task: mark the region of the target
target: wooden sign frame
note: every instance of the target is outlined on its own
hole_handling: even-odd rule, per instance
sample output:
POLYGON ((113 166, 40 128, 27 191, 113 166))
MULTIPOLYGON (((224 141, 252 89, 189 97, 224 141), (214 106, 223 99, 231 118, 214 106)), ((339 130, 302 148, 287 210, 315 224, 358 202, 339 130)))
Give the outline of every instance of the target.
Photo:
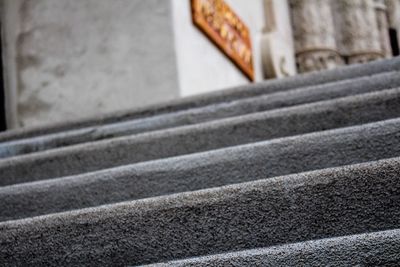
POLYGON ((233 10, 222 0, 191 0, 192 14, 193 23, 241 70, 250 81, 254 81, 253 54, 249 29, 233 10))

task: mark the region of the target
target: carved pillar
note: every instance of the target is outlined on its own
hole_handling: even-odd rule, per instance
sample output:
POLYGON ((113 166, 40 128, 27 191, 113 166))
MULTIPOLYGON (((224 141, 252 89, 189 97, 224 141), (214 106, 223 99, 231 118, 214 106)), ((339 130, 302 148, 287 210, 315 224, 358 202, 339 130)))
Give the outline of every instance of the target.
POLYGON ((337 50, 335 39, 335 34, 332 11, 329 0, 289 0, 295 44, 296 60, 299 72, 303 72, 316 71, 326 69, 331 69, 343 64, 343 60, 337 50))
POLYGON ((375 7, 376 11, 377 23, 380 39, 381 50, 384 55, 386 58, 390 58, 392 56, 392 52, 389 35, 389 27, 387 11, 387 7, 385 1, 386 0, 375 0, 375 7))
POLYGON ((332 5, 334 9, 334 16, 337 33, 336 36, 340 53, 347 58, 349 64, 358 63, 363 63, 385 57, 384 56, 381 46, 374 0, 332 0, 332 5))

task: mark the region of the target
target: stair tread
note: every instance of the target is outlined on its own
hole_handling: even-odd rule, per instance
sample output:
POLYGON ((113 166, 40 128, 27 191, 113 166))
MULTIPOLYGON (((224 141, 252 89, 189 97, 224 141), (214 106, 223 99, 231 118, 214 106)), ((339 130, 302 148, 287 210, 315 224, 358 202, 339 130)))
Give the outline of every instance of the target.
POLYGON ((62 178, 33 182, 25 181, 25 183, 9 186, 0 187, 0 202, 2 206, 0 213, 0 220, 6 220, 20 218, 129 200, 220 186, 307 171, 352 164, 400 156, 400 118, 386 121, 284 138, 175 157, 145 162, 62 178))
POLYGON ((263 94, 272 92, 285 91, 296 88, 332 82, 340 80, 351 79, 362 76, 368 76, 380 73, 400 70, 400 58, 394 58, 385 60, 371 62, 366 64, 346 66, 342 68, 314 73, 303 74, 279 80, 270 80, 255 84, 240 86, 236 88, 214 92, 197 96, 184 98, 166 103, 162 103, 154 106, 119 112, 94 118, 83 119, 74 121, 69 121, 51 125, 34 127, 29 129, 19 129, 0 134, 0 142, 60 131, 63 131, 68 129, 84 127, 142 117, 190 108, 197 107, 230 100, 234 100, 245 97, 257 96, 263 94))
POLYGON ((100 264, 104 265, 145 264, 226 252, 234 250, 250 249, 331 237, 358 234, 368 232, 389 230, 397 227, 400 216, 399 196, 400 188, 399 177, 400 158, 360 164, 286 176, 204 190, 145 199, 56 214, 0 223, 0 252, 5 256, 0 258, 0 264, 32 264, 45 262, 49 264, 100 264))
POLYGON ((7 132, 0 135, 0 214, 0 266, 51 265, 106 265, 119 266, 153 264, 145 266, 234 266, 341 265, 396 266, 400 260, 400 182, 400 57, 372 63, 255 84, 174 101, 149 107, 71 122, 7 132))
POLYGON ((305 263, 308 266, 396 266, 400 261, 400 228, 391 230, 354 235, 308 241, 271 247, 240 251, 188 259, 148 265, 142 267, 198 267, 208 266, 206 267, 235 266, 303 266, 305 263))
POLYGON ((348 126, 397 117, 400 112, 400 88, 329 100, 272 111, 268 111, 210 122, 129 136, 114 138, 19 156, 0 160, 0 170, 4 178, 0 180, 1 185, 21 182, 29 175, 28 179, 37 180, 71 175, 161 158, 181 155, 255 142, 281 137, 302 134, 310 132, 348 126))
POLYGON ((340 81, 330 84, 319 85, 282 92, 273 93, 265 95, 237 100, 232 102, 220 103, 203 107, 168 113, 139 119, 75 129, 66 131, 0 143, 0 157, 6 157, 35 152, 82 143, 115 137, 123 136, 157 130, 186 125, 192 125, 198 123, 274 109, 309 103, 354 95, 376 91, 385 90, 400 86, 400 76, 398 72, 391 72, 349 80, 340 81))

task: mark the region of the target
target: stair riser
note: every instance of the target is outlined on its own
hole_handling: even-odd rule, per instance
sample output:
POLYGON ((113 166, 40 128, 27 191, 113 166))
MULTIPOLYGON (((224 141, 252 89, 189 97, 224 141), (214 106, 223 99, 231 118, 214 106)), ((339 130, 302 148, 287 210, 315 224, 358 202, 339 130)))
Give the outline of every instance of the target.
POLYGON ((305 242, 269 248, 243 251, 216 255, 206 257, 142 266, 145 267, 194 267, 247 266, 273 267, 280 266, 397 266, 400 261, 400 230, 390 230, 388 231, 378 232, 367 234, 305 242))
POLYGON ((29 183, 0 188, 0 221, 22 218, 130 200, 180 192, 202 189, 230 184, 257 180, 287 174, 377 160, 384 158, 400 156, 400 119, 389 121, 345 129, 341 129, 266 142, 218 150, 162 160, 136 164, 122 168, 118 168, 61 179, 56 179, 34 183, 29 183))
POLYGON ((157 105, 150 108, 138 109, 125 112, 120 112, 98 118, 58 124, 47 127, 38 127, 34 129, 20 130, 2 134, 0 136, 0 142, 35 136, 83 127, 129 120, 131 119, 140 118, 193 108, 218 103, 235 100, 242 98, 258 96, 264 94, 288 90, 296 88, 339 81, 339 80, 352 79, 363 76, 370 76, 375 74, 393 71, 400 70, 400 59, 395 58, 390 60, 378 61, 362 65, 355 65, 329 71, 301 75, 282 80, 273 80, 257 84, 242 86, 237 88, 179 100, 170 103, 157 105))
POLYGON ((1 185, 5 185, 77 174, 145 161, 215 149, 281 137, 347 126, 396 117, 400 114, 400 88, 391 90, 328 101, 262 113, 254 114, 201 124, 142 134, 134 136, 89 143, 62 149, 0 160, 1 185))
POLYGON ((271 246, 308 240, 394 229, 400 227, 400 182, 400 160, 396 159, 363 165, 270 179, 216 189, 131 202, 68 213, 59 214, 25 220, 0 223, 0 264, 54 264, 67 263, 71 265, 96 264, 120 266, 128 263, 142 264, 159 262, 182 258, 221 253, 229 251, 271 246))
POLYGON ((35 152, 65 146, 97 140, 134 134, 174 127, 199 123, 224 118, 301 104, 370 92, 394 88, 400 86, 400 74, 397 72, 379 74, 372 77, 363 77, 349 81, 347 80, 331 84, 314 86, 281 93, 269 94, 251 98, 247 98, 227 103, 223 103, 182 111, 129 121, 79 129, 65 132, 8 142, 0 144, 0 158, 35 152))

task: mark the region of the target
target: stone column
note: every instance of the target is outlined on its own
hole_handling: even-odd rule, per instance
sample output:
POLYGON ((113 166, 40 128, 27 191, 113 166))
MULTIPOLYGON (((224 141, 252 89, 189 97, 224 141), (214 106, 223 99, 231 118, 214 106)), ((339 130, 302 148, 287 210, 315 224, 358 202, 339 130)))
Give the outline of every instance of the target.
POLYGON ((374 0, 332 0, 332 4, 334 11, 334 15, 336 30, 336 37, 339 49, 341 55, 346 57, 349 64, 358 63, 363 63, 385 57, 381 47, 381 45, 374 0))
POLYGON ((388 20, 387 7, 385 1, 386 0, 375 0, 375 6, 377 19, 378 31, 379 29, 380 43, 382 52, 386 58, 388 58, 392 57, 392 52, 389 35, 389 25, 388 20))
POLYGON ((334 68, 343 64, 343 60, 337 50, 335 39, 335 34, 332 11, 330 4, 330 0, 289 0, 295 44, 296 60, 297 66, 300 73, 334 68))
POLYGON ((388 18, 389 20, 389 26, 393 32, 394 31, 397 32, 398 44, 400 44, 400 0, 386 0, 388 18))

